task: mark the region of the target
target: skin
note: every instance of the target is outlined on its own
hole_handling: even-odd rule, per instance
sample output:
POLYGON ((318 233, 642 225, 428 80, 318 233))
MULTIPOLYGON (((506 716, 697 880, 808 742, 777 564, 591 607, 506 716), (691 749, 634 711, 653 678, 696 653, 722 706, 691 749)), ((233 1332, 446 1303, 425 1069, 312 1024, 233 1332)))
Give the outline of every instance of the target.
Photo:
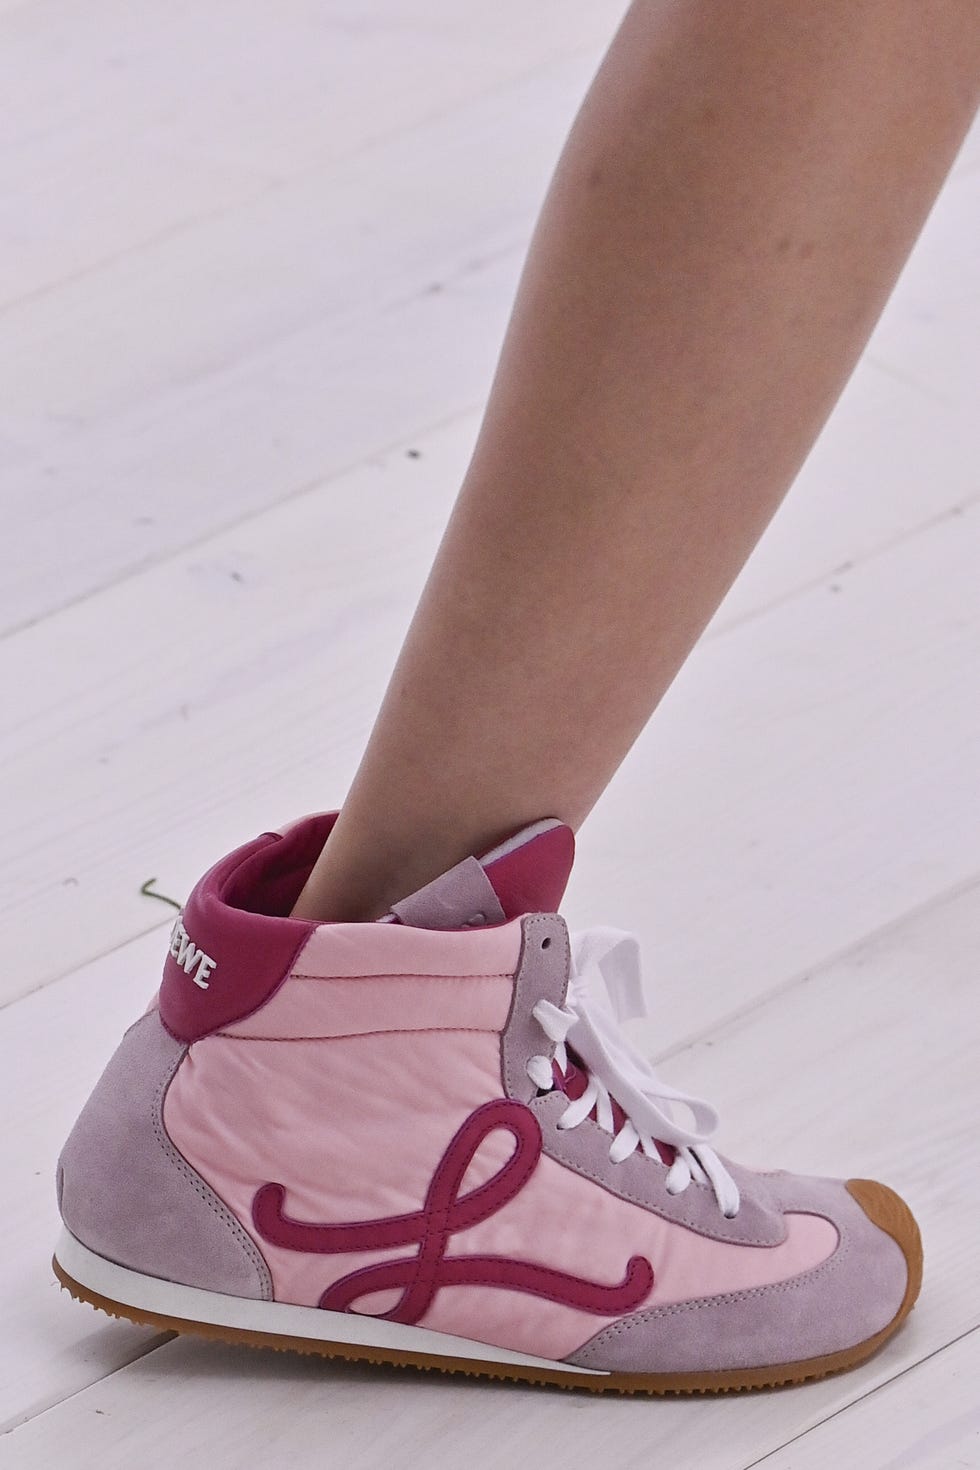
POLYGON ((958 151, 980 101, 980 8, 974 0, 640 0, 627 11, 575 119, 537 221, 472 461, 347 801, 293 913, 310 919, 369 920, 470 853, 479 854, 529 821, 553 815, 578 828, 671 683, 781 502, 849 378, 958 151))

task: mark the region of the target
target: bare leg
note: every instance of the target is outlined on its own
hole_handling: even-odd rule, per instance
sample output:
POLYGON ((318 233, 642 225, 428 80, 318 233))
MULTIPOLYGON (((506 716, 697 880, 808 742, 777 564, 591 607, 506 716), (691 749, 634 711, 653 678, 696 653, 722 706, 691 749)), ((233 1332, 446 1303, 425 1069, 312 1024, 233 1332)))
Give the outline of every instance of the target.
POLYGON ((542 815, 580 825, 674 677, 773 515, 847 381, 954 159, 980 99, 980 6, 969 0, 637 0, 625 17, 575 121, 536 227, 477 445, 454 512, 345 808, 294 912, 307 917, 368 919, 454 862, 542 815))

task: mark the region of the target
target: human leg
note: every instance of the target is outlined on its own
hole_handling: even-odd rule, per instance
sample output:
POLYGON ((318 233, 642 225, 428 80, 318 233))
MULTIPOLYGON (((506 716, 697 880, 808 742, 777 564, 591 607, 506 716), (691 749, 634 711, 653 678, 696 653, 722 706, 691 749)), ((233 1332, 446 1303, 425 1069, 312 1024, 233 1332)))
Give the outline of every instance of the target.
POLYGON ((545 813, 579 826, 671 682, 780 503, 850 375, 976 111, 980 70, 980 14, 971 0, 814 0, 804 5, 668 1, 630 7, 576 118, 535 230, 479 438, 454 512, 342 815, 295 908, 297 917, 368 919, 457 860, 545 813))

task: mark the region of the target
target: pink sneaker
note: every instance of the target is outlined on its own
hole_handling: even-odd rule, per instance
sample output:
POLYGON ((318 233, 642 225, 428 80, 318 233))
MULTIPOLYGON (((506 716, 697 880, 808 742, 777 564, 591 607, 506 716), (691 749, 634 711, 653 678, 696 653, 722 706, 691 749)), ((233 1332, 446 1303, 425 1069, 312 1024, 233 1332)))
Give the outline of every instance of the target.
POLYGON ((117 1316, 219 1339, 605 1391, 738 1389, 813 1379, 864 1361, 899 1327, 920 1290, 919 1232, 904 1202, 881 1184, 750 1172, 717 1155, 706 1142, 717 1121, 711 1108, 664 1085, 616 1027, 642 1008, 637 947, 630 935, 601 929, 570 936, 557 909, 572 861, 573 834, 557 821, 538 822, 480 860, 470 858, 372 924, 317 924, 285 918, 333 822, 333 815, 311 817, 236 850, 201 879, 174 927, 159 996, 127 1032, 65 1144, 57 1171, 63 1228, 53 1266, 70 1293, 117 1316))

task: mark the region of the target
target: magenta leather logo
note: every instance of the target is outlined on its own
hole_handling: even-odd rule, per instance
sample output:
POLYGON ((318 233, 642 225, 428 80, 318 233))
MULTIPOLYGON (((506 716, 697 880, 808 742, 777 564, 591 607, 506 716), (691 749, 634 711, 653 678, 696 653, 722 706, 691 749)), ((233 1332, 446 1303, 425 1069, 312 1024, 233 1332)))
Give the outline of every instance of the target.
POLYGON ((502 1099, 485 1104, 470 1114, 454 1136, 434 1172, 422 1208, 409 1214, 346 1224, 314 1224, 291 1219, 285 1212, 285 1191, 282 1185, 269 1182, 258 1189, 253 1201, 253 1222, 261 1238, 291 1251, 326 1254, 416 1245, 414 1255, 365 1267, 341 1278, 324 1291, 317 1304, 323 1309, 350 1311, 361 1297, 387 1289, 400 1289, 401 1297, 383 1318, 407 1324, 418 1324, 440 1288, 475 1284, 525 1292, 599 1316, 616 1316, 636 1309, 647 1297, 655 1281, 651 1264, 641 1256, 630 1257, 622 1281, 610 1286, 532 1262, 493 1255, 450 1256, 447 1252, 453 1236, 491 1217, 517 1196, 533 1174, 542 1150, 541 1130, 534 1115, 520 1103, 502 1099), (459 1194, 466 1171, 483 1141, 500 1128, 513 1135, 515 1150, 493 1177, 464 1195, 459 1194))

